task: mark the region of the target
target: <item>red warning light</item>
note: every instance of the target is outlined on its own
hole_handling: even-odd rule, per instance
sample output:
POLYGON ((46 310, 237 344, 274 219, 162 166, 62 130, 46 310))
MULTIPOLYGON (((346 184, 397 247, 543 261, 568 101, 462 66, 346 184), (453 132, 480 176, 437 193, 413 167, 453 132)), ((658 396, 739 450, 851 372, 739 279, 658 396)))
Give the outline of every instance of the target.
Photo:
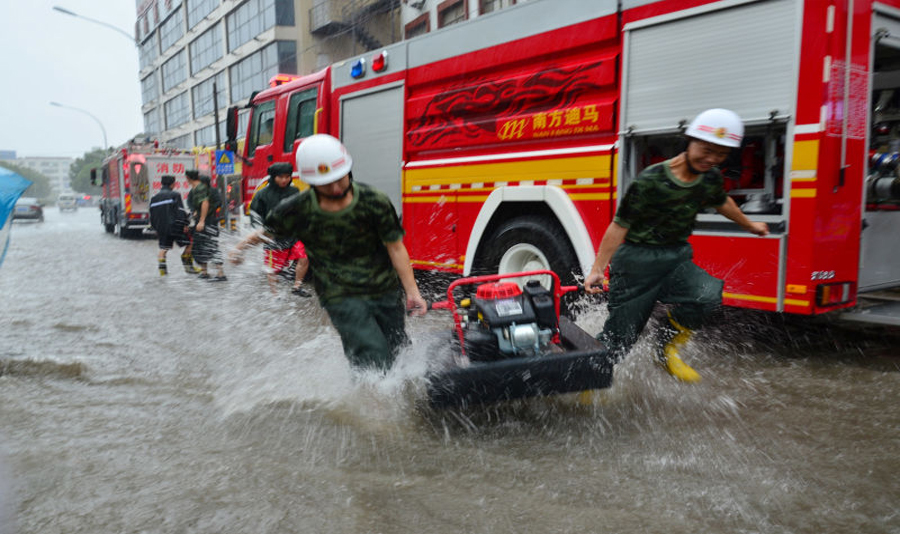
POLYGON ((294 80, 301 76, 296 75, 279 73, 272 77, 269 81, 269 87, 276 87, 294 80))
POLYGON ((387 51, 383 51, 372 58, 372 70, 375 72, 380 72, 384 71, 387 67, 387 58, 388 54, 387 51))

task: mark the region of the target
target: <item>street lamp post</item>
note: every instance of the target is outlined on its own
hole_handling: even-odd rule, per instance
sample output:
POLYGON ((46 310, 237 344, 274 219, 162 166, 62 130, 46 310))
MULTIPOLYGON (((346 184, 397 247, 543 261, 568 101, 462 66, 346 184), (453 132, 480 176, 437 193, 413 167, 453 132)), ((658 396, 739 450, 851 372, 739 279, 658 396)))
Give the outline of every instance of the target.
MULTIPOLYGON (((140 44, 136 37, 125 30, 111 24, 95 19, 81 15, 59 6, 53 6, 52 9, 64 14, 89 21, 98 24, 115 31, 129 39, 135 46, 139 48, 140 44)), ((100 120, 94 115, 83 109, 65 105, 55 102, 50 102, 51 105, 70 109, 78 111, 87 115, 94 119, 100 127, 103 134, 104 151, 108 150, 109 146, 107 140, 106 132, 104 127, 100 120)))
POLYGON ((58 107, 65 108, 73 110, 78 111, 87 115, 96 121, 100 128, 103 136, 103 149, 104 151, 108 150, 109 144, 108 146, 106 131, 101 121, 95 116, 89 112, 83 109, 66 105, 56 102, 50 102, 50 105, 58 107))
POLYGON ((59 6, 53 6, 52 9, 67 15, 86 20, 99 24, 115 31, 127 37, 135 46, 139 46, 139 42, 136 40, 135 36, 120 28, 108 23, 95 19, 81 15, 66 9, 59 6))

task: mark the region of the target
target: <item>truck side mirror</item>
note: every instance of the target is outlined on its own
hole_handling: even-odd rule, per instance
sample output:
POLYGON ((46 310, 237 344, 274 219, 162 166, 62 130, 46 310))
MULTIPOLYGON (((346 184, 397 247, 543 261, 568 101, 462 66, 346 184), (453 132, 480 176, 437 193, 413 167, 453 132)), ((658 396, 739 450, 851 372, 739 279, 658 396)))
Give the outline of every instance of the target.
POLYGON ((91 170, 90 168, 90 181, 91 185, 96 186, 97 184, 97 172, 96 168, 92 168, 91 170))
POLYGON ((236 145, 238 122, 238 108, 232 106, 227 109, 226 114, 226 147, 232 151, 236 145))

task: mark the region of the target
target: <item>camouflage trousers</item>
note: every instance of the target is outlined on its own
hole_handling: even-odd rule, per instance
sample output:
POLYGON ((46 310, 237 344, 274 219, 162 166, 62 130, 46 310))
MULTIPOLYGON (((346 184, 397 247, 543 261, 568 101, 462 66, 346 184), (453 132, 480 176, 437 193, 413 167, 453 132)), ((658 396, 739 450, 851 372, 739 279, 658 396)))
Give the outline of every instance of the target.
POLYGON ((346 297, 337 302, 325 304, 324 307, 340 336, 345 354, 352 366, 358 368, 371 368, 386 370, 392 366, 398 352, 408 341, 405 331, 405 304, 401 291, 396 291, 376 297, 346 297))
POLYGON ((722 302, 723 283, 693 263, 693 251, 689 244, 670 246, 641 246, 625 242, 619 247, 610 262, 609 315, 602 332, 597 336, 619 360, 625 357, 640 335, 652 314, 656 302, 672 305, 670 312, 673 319, 686 328, 693 330, 701 327, 722 302))
POLYGON ((216 226, 205 226, 202 232, 193 231, 193 252, 194 260, 199 264, 205 264, 209 263, 218 264, 222 264, 224 260, 219 248, 219 228, 216 226))

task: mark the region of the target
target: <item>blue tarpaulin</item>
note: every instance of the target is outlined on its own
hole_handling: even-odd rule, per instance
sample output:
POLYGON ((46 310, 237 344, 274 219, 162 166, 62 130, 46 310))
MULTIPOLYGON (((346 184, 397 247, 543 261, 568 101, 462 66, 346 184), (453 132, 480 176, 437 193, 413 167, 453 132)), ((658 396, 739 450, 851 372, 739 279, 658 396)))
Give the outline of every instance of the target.
POLYGON ((0 167, 0 250, 0 265, 2 265, 4 259, 7 251, 13 211, 16 202, 21 195, 32 183, 18 174, 3 167, 0 167))

